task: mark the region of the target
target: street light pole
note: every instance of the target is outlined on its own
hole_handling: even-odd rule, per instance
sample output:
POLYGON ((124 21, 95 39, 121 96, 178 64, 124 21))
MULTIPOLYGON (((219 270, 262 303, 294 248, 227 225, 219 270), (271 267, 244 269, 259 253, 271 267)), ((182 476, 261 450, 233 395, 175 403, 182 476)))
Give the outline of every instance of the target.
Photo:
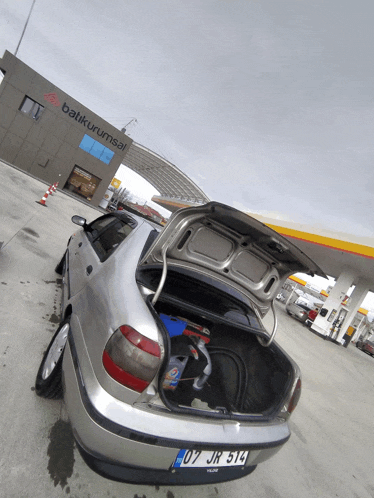
POLYGON ((134 121, 136 124, 137 120, 135 117, 131 119, 121 130, 121 132, 126 133, 126 127, 131 123, 134 121))
POLYGON ((30 9, 29 14, 25 23, 20 39, 14 55, 17 56, 17 53, 24 35, 26 29, 32 12, 34 5, 36 0, 33 0, 33 2, 30 9))

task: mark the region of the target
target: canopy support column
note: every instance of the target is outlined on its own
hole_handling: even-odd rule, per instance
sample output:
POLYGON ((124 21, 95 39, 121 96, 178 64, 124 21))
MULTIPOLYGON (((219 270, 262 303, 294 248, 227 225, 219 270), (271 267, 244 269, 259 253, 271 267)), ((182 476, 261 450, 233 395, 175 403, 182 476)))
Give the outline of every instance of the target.
POLYGON ((311 327, 317 333, 322 336, 329 337, 332 333, 333 322, 337 317, 342 306, 341 304, 354 281, 355 277, 355 273, 351 268, 346 268, 339 276, 326 301, 318 316, 316 318, 311 327))

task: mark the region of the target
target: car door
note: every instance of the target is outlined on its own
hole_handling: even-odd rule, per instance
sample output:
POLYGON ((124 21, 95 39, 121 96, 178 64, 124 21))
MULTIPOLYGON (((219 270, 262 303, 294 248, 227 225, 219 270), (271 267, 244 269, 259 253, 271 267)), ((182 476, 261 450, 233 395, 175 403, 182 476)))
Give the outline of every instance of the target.
POLYGON ((69 246, 69 290, 70 298, 82 290, 90 279, 100 270, 102 265, 134 228, 135 222, 111 215, 104 215, 93 222, 73 236, 69 246))

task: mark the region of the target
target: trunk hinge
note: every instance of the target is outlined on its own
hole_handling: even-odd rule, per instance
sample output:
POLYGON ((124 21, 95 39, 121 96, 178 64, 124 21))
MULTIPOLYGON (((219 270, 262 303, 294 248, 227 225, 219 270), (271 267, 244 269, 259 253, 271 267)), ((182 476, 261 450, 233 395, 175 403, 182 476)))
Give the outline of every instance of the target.
POLYGON ((269 347, 270 345, 273 341, 276 335, 278 322, 276 313, 274 305, 274 299, 271 303, 271 308, 273 312, 274 319, 274 323, 272 332, 270 337, 267 342, 263 337, 256 336, 260 344, 265 347, 269 347))
POLYGON ((166 279, 167 273, 167 263, 166 254, 169 247, 169 245, 167 245, 162 249, 161 254, 163 265, 161 278, 157 289, 153 297, 152 301, 152 305, 154 305, 157 301, 161 293, 166 279))

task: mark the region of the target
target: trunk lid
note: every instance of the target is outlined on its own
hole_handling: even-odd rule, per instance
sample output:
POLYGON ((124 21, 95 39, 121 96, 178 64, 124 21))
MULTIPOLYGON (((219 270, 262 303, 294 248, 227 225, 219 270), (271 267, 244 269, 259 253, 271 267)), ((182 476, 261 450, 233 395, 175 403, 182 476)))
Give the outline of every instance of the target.
POLYGON ((184 208, 174 213, 165 227, 140 262, 140 266, 164 266, 184 269, 203 274, 232 287, 245 295, 255 304, 262 315, 266 314, 273 300, 280 290, 286 278, 294 273, 299 272, 326 277, 324 271, 296 246, 273 230, 257 220, 234 208, 215 202, 211 202, 200 207, 184 208))

